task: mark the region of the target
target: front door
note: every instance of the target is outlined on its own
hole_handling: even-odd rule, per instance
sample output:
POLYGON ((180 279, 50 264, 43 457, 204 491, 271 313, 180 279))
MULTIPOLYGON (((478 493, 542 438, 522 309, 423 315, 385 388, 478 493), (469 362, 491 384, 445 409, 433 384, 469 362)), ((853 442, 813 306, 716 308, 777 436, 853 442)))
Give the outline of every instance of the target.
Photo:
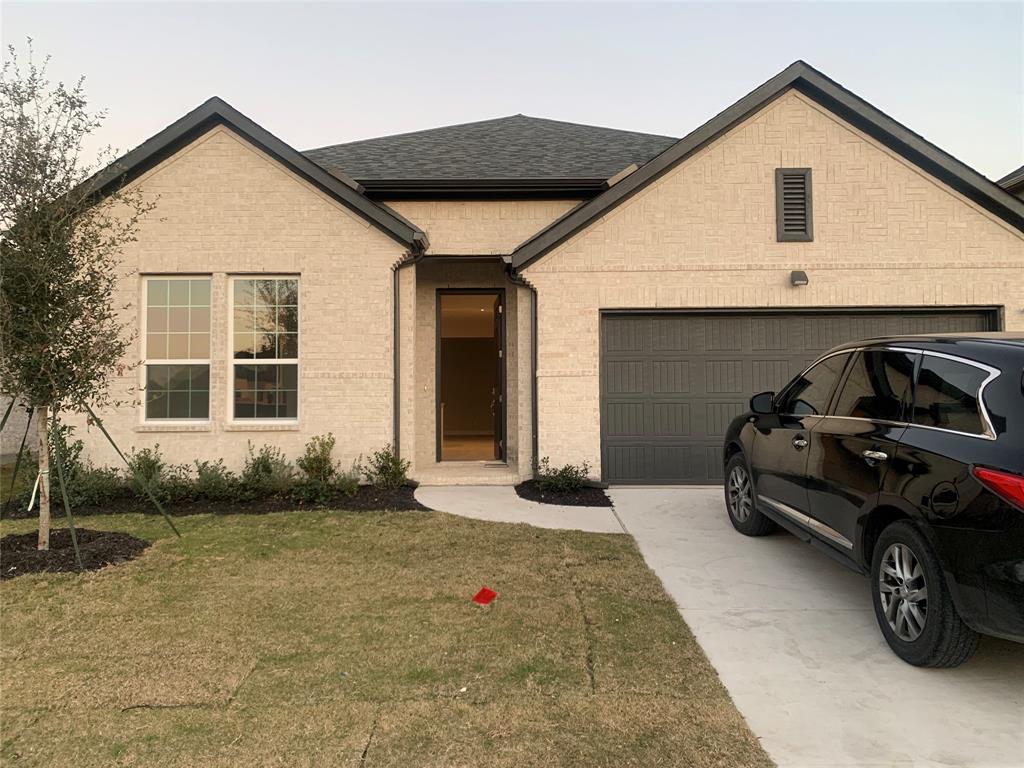
POLYGON ((437 301, 437 461, 494 461, 503 459, 505 425, 503 292, 499 290, 439 290, 437 301))

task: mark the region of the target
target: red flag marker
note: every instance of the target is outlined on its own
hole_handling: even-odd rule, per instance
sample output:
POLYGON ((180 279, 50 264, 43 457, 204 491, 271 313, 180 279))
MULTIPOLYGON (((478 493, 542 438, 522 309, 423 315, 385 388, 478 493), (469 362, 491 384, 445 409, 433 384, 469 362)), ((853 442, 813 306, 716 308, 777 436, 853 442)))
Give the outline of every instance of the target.
POLYGON ((485 586, 471 599, 476 603, 482 606, 487 606, 498 596, 496 592, 485 586))

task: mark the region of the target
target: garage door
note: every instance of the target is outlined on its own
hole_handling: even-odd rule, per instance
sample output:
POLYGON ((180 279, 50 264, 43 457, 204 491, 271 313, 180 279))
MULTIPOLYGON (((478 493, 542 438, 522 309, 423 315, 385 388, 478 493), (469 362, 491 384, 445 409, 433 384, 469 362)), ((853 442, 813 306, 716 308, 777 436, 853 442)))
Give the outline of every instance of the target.
POLYGON ((845 341, 896 334, 991 330, 997 327, 995 313, 987 310, 946 310, 938 311, 906 311, 839 313, 787 313, 703 314, 666 312, 654 314, 607 312, 602 314, 601 339, 601 427, 603 480, 615 483, 720 483, 722 435, 734 416, 746 410, 752 393, 778 389, 823 351, 845 341))

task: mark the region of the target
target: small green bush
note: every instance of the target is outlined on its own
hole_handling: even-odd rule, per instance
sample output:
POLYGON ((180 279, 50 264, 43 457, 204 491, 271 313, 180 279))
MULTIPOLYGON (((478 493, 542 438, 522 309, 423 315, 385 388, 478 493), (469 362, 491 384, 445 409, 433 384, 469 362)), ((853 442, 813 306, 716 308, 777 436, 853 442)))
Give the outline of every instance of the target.
POLYGON ((366 464, 361 465, 361 470, 370 485, 383 489, 396 489, 408 483, 407 472, 411 463, 407 460, 401 459, 389 443, 384 448, 373 453, 366 464))
POLYGON ((304 474, 307 480, 325 486, 329 485, 337 473, 337 466, 332 456, 336 441, 332 433, 312 437, 305 447, 305 452, 296 462, 297 466, 304 474))
MULTIPOLYGON (((69 500, 73 508, 78 507, 102 507, 127 495, 129 487, 121 472, 115 469, 103 467, 96 467, 89 464, 76 472, 73 480, 69 481, 69 500)), ((59 489, 54 492, 59 494, 59 489)))
POLYGON ((248 448, 248 453, 240 479, 243 497, 254 498, 261 496, 282 494, 289 491, 294 478, 294 470, 279 447, 264 444, 257 452, 250 441, 248 448))
POLYGON ((358 460, 357 460, 348 471, 339 471, 335 478, 334 485, 337 490, 343 495, 350 498, 356 495, 359 489, 362 472, 358 460))
POLYGON ((549 457, 543 457, 539 462, 536 469, 536 480, 538 488, 542 491, 556 493, 570 493, 580 490, 584 485, 588 477, 590 466, 586 461, 579 465, 567 464, 557 468, 551 468, 549 457))
POLYGON ((127 456, 131 489, 140 497, 146 497, 146 486, 156 495, 166 465, 160 451, 159 443, 152 448, 144 448, 131 451, 127 456))
POLYGON ((210 501, 231 501, 238 497, 238 478, 226 468, 222 458, 215 461, 195 461, 196 474, 195 485, 195 496, 210 501))

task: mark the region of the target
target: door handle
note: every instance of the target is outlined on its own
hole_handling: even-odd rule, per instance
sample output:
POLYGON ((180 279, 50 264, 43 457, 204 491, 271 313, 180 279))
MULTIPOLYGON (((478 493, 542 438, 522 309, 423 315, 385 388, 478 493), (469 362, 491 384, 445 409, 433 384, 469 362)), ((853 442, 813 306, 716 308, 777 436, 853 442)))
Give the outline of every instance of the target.
POLYGON ((875 461, 881 462, 888 459, 888 455, 885 451, 869 450, 862 451, 862 455, 869 463, 875 461))
POLYGON ((808 442, 805 438, 801 437, 795 437, 792 442, 793 446, 798 450, 802 450, 808 446, 808 442))

